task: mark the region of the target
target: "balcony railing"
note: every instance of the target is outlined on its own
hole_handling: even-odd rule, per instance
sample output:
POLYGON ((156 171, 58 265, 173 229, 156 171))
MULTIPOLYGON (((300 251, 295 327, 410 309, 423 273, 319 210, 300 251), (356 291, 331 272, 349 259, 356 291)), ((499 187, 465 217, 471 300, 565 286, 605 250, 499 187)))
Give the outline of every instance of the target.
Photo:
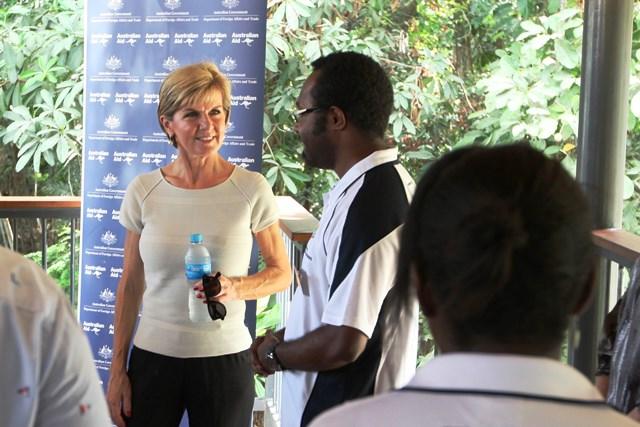
MULTIPOLYGON (((20 251, 20 238, 18 234, 18 220, 31 219, 37 222, 35 229, 46 230, 50 220, 58 219, 69 222, 71 230, 71 263, 75 266, 75 235, 78 229, 80 214, 80 197, 0 197, 0 243, 20 251)), ((606 283, 607 307, 611 308, 622 295, 628 283, 628 275, 623 270, 631 268, 640 254, 640 236, 618 229, 608 229, 593 231, 593 239, 601 257, 605 258, 610 280, 606 283)), ((277 197, 281 215, 280 226, 293 272, 298 271, 306 244, 318 225, 318 221, 305 209, 290 197, 277 197)), ((280 426, 282 377, 279 373, 267 378, 265 399, 256 399, 255 410, 264 411, 264 427, 280 426)), ((291 287, 275 296, 281 308, 280 327, 284 327, 296 281, 292 279, 291 287)), ((47 235, 41 232, 40 238, 43 268, 47 266, 47 235)), ((70 297, 74 303, 75 269, 71 268, 71 291, 70 297)), ((28 234, 34 227, 29 228, 22 226, 20 229, 28 228, 28 234)))
MULTIPOLYGON (((276 301, 280 307, 280 321, 277 329, 285 327, 291 301, 296 284, 297 272, 301 264, 304 250, 308 241, 318 225, 318 220, 291 197, 277 197, 280 211, 280 226, 293 273, 290 287, 276 295, 276 301)), ((279 372, 267 378, 265 386, 265 398, 257 404, 264 410, 264 427, 271 427, 280 426, 280 417, 282 401, 282 374, 279 372)))
POLYGON ((624 270, 630 271, 638 257, 640 257, 640 236, 633 234, 621 229, 602 229, 593 232, 593 239, 599 252, 600 256, 607 260, 607 266, 609 281, 607 284, 607 302, 605 305, 610 310, 621 297, 628 286, 629 276, 624 270))
POLYGON ((23 243, 27 236, 32 234, 35 230, 39 231, 41 262, 42 267, 47 271, 48 263, 48 254, 47 250, 49 246, 48 237, 50 233, 49 226, 53 221, 60 220, 68 223, 70 227, 69 245, 70 243, 69 282, 68 294, 73 307, 75 302, 77 288, 76 271, 76 235, 79 230, 80 206, 80 197, 66 196, 33 197, 21 196, 1 196, 0 201, 0 244, 22 253, 27 252, 23 243))
MULTIPOLYGON (((73 307, 77 288, 76 271, 76 235, 78 235, 81 214, 80 197, 0 197, 0 245, 9 247, 19 252, 23 252, 21 233, 30 234, 37 229, 40 233, 40 249, 43 268, 47 269, 48 259, 47 249, 49 245, 46 231, 53 220, 61 220, 68 221, 70 225, 70 288, 69 296, 73 307)), ((299 268, 306 244, 319 222, 305 209, 291 197, 276 197, 280 213, 280 226, 291 266, 294 272, 299 268)), ((267 379, 265 397, 256 400, 253 410, 264 411, 264 426, 280 426, 279 417, 281 405, 281 373, 267 379)), ((284 327, 295 284, 293 278, 290 287, 276 295, 276 299, 281 309, 280 327, 284 327)))

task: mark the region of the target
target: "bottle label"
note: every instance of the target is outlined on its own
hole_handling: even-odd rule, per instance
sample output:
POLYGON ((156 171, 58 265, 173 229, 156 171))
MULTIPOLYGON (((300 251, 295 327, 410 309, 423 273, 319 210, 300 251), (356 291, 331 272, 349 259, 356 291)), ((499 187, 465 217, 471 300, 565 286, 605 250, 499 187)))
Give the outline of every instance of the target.
POLYGON ((189 263, 185 263, 185 274, 188 280, 198 280, 202 278, 206 274, 211 274, 211 265, 206 263, 201 264, 189 263))

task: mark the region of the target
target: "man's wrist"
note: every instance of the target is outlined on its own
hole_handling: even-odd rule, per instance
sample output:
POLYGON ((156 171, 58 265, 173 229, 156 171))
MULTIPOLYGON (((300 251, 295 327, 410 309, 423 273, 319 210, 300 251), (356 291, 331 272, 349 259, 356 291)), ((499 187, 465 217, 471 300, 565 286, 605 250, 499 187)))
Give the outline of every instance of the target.
POLYGON ((270 366, 268 367, 275 371, 279 371, 286 370, 277 354, 277 348, 281 343, 280 339, 274 334, 272 332, 269 337, 273 342, 273 343, 268 349, 265 353, 265 358, 268 362, 270 366))
POLYGON ((278 367, 278 370, 282 371, 286 370, 286 368, 283 364, 277 353, 277 348, 280 344, 280 342, 279 341, 272 349, 274 359, 278 367))

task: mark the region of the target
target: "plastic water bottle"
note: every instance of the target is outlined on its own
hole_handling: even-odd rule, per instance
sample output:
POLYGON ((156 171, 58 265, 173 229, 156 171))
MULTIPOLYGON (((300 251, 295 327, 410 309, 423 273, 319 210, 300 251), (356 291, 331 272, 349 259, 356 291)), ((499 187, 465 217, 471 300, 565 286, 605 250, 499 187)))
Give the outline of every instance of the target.
POLYGON ((202 322, 210 320, 206 304, 200 299, 196 298, 196 291, 193 290, 194 285, 201 282, 203 276, 211 273, 211 259, 208 249, 202 244, 203 238, 202 233, 195 233, 190 235, 190 244, 185 256, 185 273, 189 290, 189 319, 193 322, 202 322))

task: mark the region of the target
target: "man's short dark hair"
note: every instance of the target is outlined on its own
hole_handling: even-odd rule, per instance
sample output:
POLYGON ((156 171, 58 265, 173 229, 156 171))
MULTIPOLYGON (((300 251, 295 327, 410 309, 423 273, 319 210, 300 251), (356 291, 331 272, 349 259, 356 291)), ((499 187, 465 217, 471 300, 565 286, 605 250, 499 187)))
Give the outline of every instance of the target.
POLYGON ((325 107, 336 106, 343 110, 351 122, 359 129, 379 137, 383 137, 387 127, 393 104, 393 89, 389 79, 382 67, 370 57, 356 52, 336 52, 318 59, 312 63, 314 70, 319 71, 316 83, 311 93, 316 105, 325 107))

